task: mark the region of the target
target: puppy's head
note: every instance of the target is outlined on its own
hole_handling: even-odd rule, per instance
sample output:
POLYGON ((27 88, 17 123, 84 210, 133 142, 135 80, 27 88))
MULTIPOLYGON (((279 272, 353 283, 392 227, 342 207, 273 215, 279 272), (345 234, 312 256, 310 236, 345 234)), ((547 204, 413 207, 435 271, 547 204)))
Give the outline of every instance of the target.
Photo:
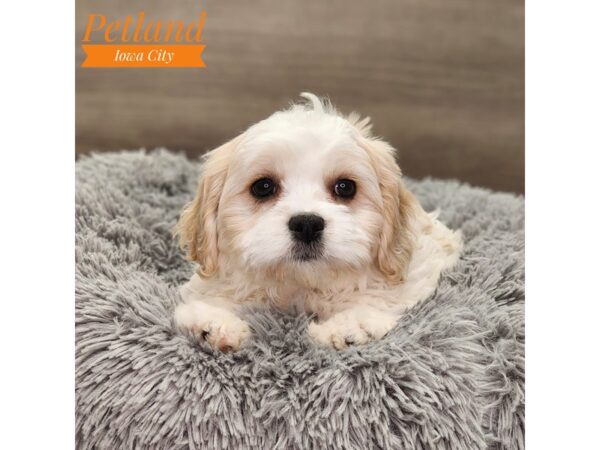
POLYGON ((304 277, 316 279, 326 272, 377 270, 391 283, 401 282, 410 257, 413 236, 409 219, 415 204, 413 198, 402 185, 400 170, 394 158, 394 149, 384 142, 371 137, 368 119, 360 120, 357 116, 341 117, 330 104, 322 102, 312 94, 302 94, 310 102, 276 113, 251 127, 241 135, 206 155, 196 196, 183 212, 177 228, 182 245, 187 248, 189 258, 199 263, 199 273, 205 277, 237 270, 250 272, 279 274, 285 278, 302 273, 304 277))

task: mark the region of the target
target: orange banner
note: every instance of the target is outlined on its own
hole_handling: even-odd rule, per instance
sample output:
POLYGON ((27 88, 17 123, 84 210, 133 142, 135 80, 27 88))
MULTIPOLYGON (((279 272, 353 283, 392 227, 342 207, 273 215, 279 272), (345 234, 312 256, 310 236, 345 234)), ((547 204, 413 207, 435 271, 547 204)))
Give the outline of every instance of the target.
POLYGON ((205 45, 116 45, 94 44, 92 45, 81 45, 87 56, 81 67, 164 67, 168 68, 175 67, 206 67, 201 57, 205 45))

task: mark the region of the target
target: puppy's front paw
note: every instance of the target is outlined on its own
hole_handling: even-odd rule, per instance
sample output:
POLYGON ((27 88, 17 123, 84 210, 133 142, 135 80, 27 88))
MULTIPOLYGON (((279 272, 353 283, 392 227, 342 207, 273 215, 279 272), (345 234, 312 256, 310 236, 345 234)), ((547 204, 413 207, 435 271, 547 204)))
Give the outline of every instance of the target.
POLYGON ((178 306, 175 311, 175 321, 178 327, 189 330, 201 338, 205 340, 214 348, 224 352, 237 351, 250 335, 250 330, 247 324, 230 311, 223 309, 201 304, 189 303, 183 303, 178 306))
POLYGON ((362 310, 356 311, 352 310, 338 313, 321 323, 312 322, 308 327, 308 334, 316 341, 322 344, 332 346, 338 350, 343 350, 350 346, 364 344, 372 340, 380 339, 392 329, 396 322, 397 318, 393 315, 376 310, 370 309, 362 310))

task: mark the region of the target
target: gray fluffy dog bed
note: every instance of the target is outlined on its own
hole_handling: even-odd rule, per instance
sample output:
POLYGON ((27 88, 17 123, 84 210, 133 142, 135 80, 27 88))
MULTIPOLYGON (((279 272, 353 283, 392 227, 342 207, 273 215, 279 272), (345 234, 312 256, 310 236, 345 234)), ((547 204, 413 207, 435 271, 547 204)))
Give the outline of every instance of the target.
POLYGON ((458 265, 444 276, 434 296, 412 308, 389 335, 377 342, 341 352, 315 346, 304 332, 310 318, 257 309, 249 312, 253 338, 239 353, 221 354, 175 331, 171 315, 178 300, 178 286, 189 278, 194 269, 178 249, 170 233, 183 205, 193 197, 199 164, 165 151, 146 153, 142 151, 95 155, 77 161, 76 230, 76 435, 77 449, 479 449, 522 448, 524 444, 524 199, 447 181, 407 181, 427 211, 440 207, 442 221, 463 231, 466 249, 458 265))

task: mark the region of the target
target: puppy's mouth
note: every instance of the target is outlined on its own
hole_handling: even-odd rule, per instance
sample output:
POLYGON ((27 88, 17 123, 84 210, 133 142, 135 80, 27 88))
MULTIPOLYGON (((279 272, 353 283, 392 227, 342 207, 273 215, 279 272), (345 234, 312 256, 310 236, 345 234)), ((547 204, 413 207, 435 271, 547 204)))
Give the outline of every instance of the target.
POLYGON ((304 243, 300 242, 297 242, 293 244, 291 251, 291 259, 297 262, 308 262, 316 260, 322 257, 323 253, 323 245, 317 242, 304 243))

